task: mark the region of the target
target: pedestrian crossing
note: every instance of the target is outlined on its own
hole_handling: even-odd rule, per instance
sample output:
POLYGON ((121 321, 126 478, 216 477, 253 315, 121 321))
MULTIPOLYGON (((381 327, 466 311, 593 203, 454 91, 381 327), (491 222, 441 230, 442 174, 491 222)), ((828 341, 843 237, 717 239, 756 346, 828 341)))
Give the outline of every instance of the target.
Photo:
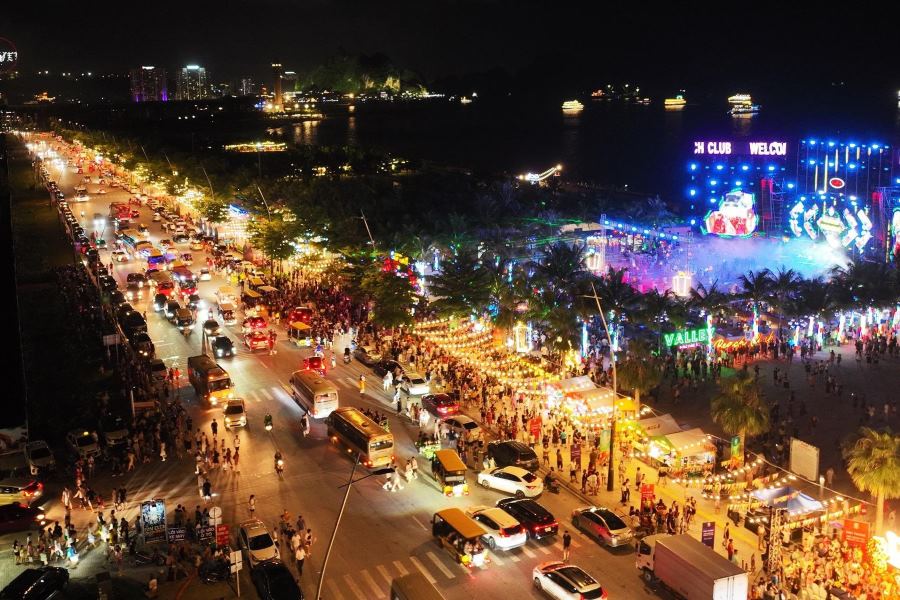
MULTIPOLYGON (((439 549, 421 551, 417 556, 410 556, 403 560, 394 560, 363 569, 357 572, 331 576, 326 574, 326 593, 322 596, 327 600, 383 600, 388 597, 392 581, 398 577, 412 573, 419 572, 431 583, 439 588, 462 575, 470 573, 469 569, 457 563, 446 553, 439 549)), ((489 551, 491 567, 503 567, 519 563, 525 563, 511 568, 530 568, 536 563, 553 557, 562 559, 562 540, 560 534, 552 544, 530 542, 524 546, 510 551, 489 551)), ((573 550, 586 543, 573 533, 571 546, 573 550)))
POLYGON ((255 403, 271 402, 276 401, 291 401, 290 394, 280 385, 266 387, 260 387, 250 390, 238 390, 238 394, 246 399, 255 403))

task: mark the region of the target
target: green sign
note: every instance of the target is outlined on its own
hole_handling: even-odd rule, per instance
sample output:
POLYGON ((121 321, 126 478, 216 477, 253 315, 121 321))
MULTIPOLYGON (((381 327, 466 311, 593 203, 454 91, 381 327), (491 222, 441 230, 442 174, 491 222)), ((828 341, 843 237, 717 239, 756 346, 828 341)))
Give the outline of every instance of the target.
POLYGON ((664 334, 664 342, 667 347, 677 347, 689 345, 706 343, 710 342, 715 329, 714 327, 703 327, 698 329, 684 330, 664 334))

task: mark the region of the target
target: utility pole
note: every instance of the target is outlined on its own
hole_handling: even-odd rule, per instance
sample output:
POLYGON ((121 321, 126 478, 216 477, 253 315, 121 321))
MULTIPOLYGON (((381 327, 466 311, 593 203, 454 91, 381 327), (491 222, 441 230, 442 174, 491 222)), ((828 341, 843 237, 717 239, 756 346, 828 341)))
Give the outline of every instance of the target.
POLYGON ((360 461, 360 455, 357 454, 346 488, 342 503, 329 543, 323 562, 316 593, 316 600, 321 600, 322 594, 322 590, 325 578, 327 566, 330 555, 348 499, 354 480, 355 471, 360 461))
POLYGON ((362 210, 361 211, 361 218, 363 221, 365 225, 369 239, 373 249, 375 248, 375 243, 370 229, 368 225, 367 220, 362 210))
POLYGON ((614 467, 615 445, 616 415, 616 405, 618 398, 617 380, 616 359, 616 355, 603 310, 593 282, 591 282, 593 295, 591 297, 595 300, 607 339, 610 351, 610 359, 612 370, 612 377, 613 381, 612 385, 614 394, 610 430, 610 448, 608 464, 607 485, 607 491, 614 491, 614 480, 615 472, 614 467))
POLYGON ((256 186, 262 200, 267 211, 267 216, 271 221, 271 216, 268 203, 267 202, 263 193, 260 187, 257 183, 257 186, 256 186))

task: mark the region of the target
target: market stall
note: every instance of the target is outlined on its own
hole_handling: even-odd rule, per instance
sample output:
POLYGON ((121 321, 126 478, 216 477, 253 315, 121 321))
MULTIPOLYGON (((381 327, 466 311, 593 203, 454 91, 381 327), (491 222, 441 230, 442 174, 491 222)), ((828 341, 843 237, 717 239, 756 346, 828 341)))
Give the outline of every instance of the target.
POLYGON ((679 431, 664 435, 653 436, 650 440, 645 457, 649 459, 652 466, 663 469, 669 476, 680 477, 704 477, 713 471, 715 464, 715 447, 705 432, 698 427, 684 431, 679 431))

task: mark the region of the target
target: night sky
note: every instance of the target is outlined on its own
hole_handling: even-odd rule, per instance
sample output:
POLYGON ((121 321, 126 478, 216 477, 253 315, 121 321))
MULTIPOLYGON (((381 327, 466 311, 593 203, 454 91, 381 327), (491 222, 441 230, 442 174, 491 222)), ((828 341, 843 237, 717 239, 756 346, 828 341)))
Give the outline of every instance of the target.
POLYGON ((533 77, 536 86, 561 82, 587 85, 608 80, 636 80, 663 85, 696 85, 706 82, 761 81, 791 84, 830 79, 874 79, 891 85, 900 79, 895 34, 889 9, 846 6, 838 15, 819 3, 809 8, 754 2, 672 3, 648 9, 658 3, 540 2, 521 0, 383 2, 334 0, 131 2, 30 2, 19 0, 0 13, 0 35, 18 44, 21 70, 124 71, 139 64, 153 64, 171 68, 193 62, 207 67, 213 79, 268 75, 266 66, 276 57, 290 70, 301 72, 338 52, 387 54, 397 66, 412 69, 428 81, 500 67, 533 77))

